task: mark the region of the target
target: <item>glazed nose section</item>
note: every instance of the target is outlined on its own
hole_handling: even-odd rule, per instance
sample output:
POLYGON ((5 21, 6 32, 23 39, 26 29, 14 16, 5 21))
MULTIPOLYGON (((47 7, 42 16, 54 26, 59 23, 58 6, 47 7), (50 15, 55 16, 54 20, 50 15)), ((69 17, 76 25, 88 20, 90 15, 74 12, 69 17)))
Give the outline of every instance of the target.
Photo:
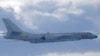
POLYGON ((94 34, 93 38, 97 38, 99 36, 95 35, 94 34))
POLYGON ((96 34, 94 38, 97 38, 97 36, 96 34))

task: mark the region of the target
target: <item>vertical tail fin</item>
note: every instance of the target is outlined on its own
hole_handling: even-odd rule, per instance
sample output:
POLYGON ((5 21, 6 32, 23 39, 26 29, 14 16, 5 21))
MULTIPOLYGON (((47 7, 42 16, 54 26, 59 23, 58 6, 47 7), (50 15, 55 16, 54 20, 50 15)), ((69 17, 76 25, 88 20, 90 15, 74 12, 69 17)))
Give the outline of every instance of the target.
POLYGON ((9 33, 10 32, 22 32, 22 30, 11 21, 8 19, 3 19, 5 25, 9 33))

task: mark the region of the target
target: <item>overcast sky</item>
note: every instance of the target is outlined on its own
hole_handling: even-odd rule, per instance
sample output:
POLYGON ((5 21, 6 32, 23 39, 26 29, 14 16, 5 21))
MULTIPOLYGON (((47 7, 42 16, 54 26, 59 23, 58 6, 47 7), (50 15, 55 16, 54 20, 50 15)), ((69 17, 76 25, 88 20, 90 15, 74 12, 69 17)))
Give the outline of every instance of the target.
MULTIPOLYGON (((4 33, 7 32, 6 28, 2 20, 2 18, 6 18, 11 20, 15 23, 23 30, 27 32, 34 33, 44 33, 48 32, 53 33, 60 33, 77 32, 91 32, 98 35, 99 37, 100 33, 100 0, 0 0, 0 33, 4 33)), ((91 40, 87 40, 73 41, 54 43, 35 44, 33 44, 28 42, 18 41, 10 41, 9 43, 9 40, 3 38, 4 35, 0 35, 0 56, 100 56, 100 38, 98 37, 97 39, 91 40)))

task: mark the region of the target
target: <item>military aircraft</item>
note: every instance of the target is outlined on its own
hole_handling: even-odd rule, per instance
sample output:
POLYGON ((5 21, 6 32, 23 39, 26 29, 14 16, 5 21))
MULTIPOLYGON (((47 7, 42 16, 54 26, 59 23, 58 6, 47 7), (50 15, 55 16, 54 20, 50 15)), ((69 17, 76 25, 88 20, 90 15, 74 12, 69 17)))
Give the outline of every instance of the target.
POLYGON ((34 34, 26 32, 23 31, 10 20, 8 19, 3 19, 4 23, 5 24, 8 31, 7 32, 6 36, 4 36, 4 38, 9 39, 14 39, 18 40, 29 41, 31 43, 42 43, 55 42, 68 41, 72 41, 84 39, 94 39, 98 37, 96 35, 89 32, 85 32, 71 33, 46 33, 38 34, 34 34))

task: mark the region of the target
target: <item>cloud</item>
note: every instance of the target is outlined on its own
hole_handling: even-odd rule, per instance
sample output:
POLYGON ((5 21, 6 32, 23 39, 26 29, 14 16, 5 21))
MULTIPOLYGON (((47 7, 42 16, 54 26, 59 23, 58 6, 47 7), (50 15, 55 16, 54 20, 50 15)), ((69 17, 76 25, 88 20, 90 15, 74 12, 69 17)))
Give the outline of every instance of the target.
MULTIPOLYGON (((23 23, 19 25, 23 25, 23 26, 26 26, 27 28, 30 28, 30 29, 37 30, 39 28, 36 25, 32 24, 32 21, 30 19, 27 19, 27 16, 23 15, 24 16, 23 19, 21 15, 18 14, 13 10, 13 8, 9 7, 9 8, 2 8, 2 7, 0 7, 0 17, 2 20, 3 18, 12 19, 15 20, 16 19, 17 20, 17 23, 18 21, 23 23), (21 21, 18 20, 19 18, 21 21), (26 18, 25 17, 26 17, 26 18), (21 19, 22 18, 22 19, 21 19), (22 22, 23 21, 23 22, 22 22)), ((29 17, 28 17, 29 18, 29 17)), ((18 24, 18 23, 17 24, 18 24)))
MULTIPOLYGON (((65 19, 64 15, 65 16, 69 14, 73 14, 77 15, 78 14, 79 15, 83 13, 83 10, 78 8, 79 4, 81 6, 80 4, 84 3, 82 4, 86 5, 86 1, 87 3, 87 4, 95 2, 92 0, 94 2, 89 2, 89 0, 88 1, 88 3, 87 0, 75 0, 77 1, 71 0, 62 0, 64 1, 58 0, 36 0, 30 1, 26 0, 26 1, 21 0, 23 1, 17 0, 9 0, 11 1, 6 0, 2 1, 4 0, 1 0, 0 5, 1 3, 1 7, 12 7, 16 13, 24 13, 22 11, 30 7, 30 6, 35 9, 30 10, 32 9, 31 8, 27 11, 23 11, 25 12, 34 11, 36 8, 38 12, 41 12, 41 10, 46 10, 44 11, 48 14, 46 15, 50 14, 48 15, 53 16, 57 18, 58 18, 59 21, 59 18, 63 20, 64 17, 65 19), (52 10, 53 9, 53 11, 52 11, 53 13, 47 13, 51 10, 50 9, 52 10), (24 7, 24 9, 21 9, 21 7, 24 7), (27 6, 26 4, 27 2, 27 6), (46 9, 47 7, 48 9, 46 9)), ((95 4, 99 4, 96 2, 99 0, 96 0, 95 3, 95 4)), ((41 14, 46 14, 44 12, 41 14)))
POLYGON ((62 0, 64 1, 58 0, 58 5, 60 6, 64 6, 65 5, 66 7, 66 4, 70 3, 74 6, 90 6, 99 7, 100 1, 98 0, 62 0))
MULTIPOLYGON (((6 10, 13 10, 13 11, 12 13, 15 18, 16 19, 22 23, 22 24, 31 29, 39 30, 41 28, 40 23, 43 27, 44 22, 46 25, 49 21, 50 22, 54 21, 59 24, 60 22, 64 23, 62 22, 66 22, 70 21, 69 22, 73 19, 75 19, 79 17, 85 15, 83 14, 88 14, 88 12, 86 8, 87 8, 90 10, 92 9, 89 9, 91 7, 96 9, 99 8, 100 1, 98 0, 74 0, 76 1, 72 0, 8 0, 10 1, 6 0, 0 0, 0 7, 1 7, 6 10)), ((94 10, 90 11, 93 12, 93 11, 94 10)))
POLYGON ((99 25, 100 21, 100 18, 99 20, 100 17, 97 18, 95 18, 91 21, 95 24, 93 25, 96 26, 98 30, 99 32, 100 30, 100 23, 99 25))
POLYGON ((14 14, 15 15, 16 14, 12 11, 14 10, 11 8, 4 9, 0 7, 0 16, 1 20, 3 18, 15 18, 14 14))
POLYGON ((51 53, 40 55, 38 56, 100 56, 100 52, 88 52, 84 53, 51 53))

